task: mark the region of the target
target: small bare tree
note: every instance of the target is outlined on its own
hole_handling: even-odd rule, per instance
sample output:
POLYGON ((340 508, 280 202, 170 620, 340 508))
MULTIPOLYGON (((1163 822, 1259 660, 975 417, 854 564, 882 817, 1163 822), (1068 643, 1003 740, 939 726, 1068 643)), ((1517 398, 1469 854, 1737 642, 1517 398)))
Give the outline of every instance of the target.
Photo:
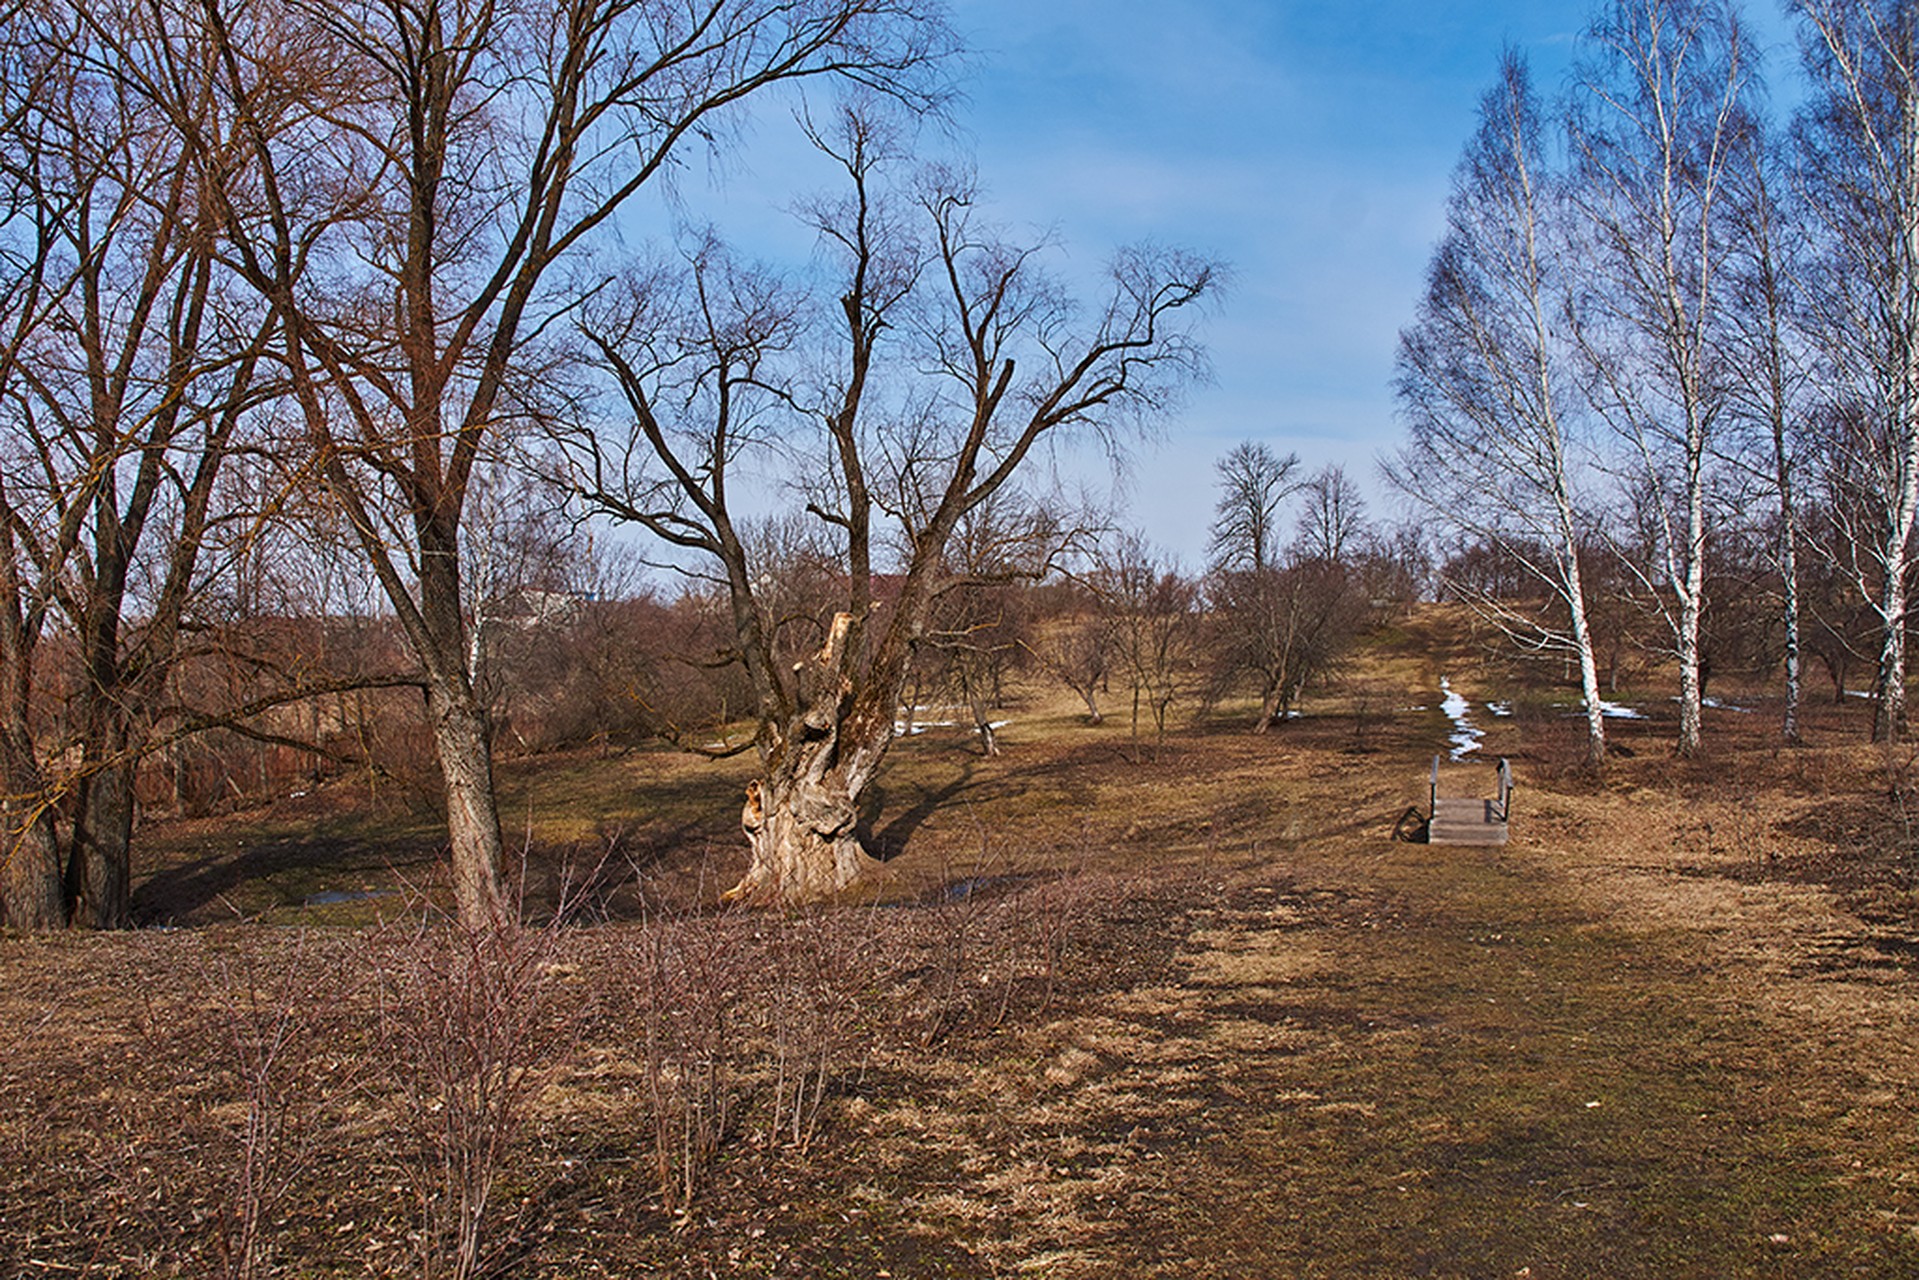
POLYGON ((1122 534, 1106 554, 1098 582, 1111 601, 1118 671, 1126 681, 1130 698, 1130 728, 1135 763, 1158 758, 1163 749, 1171 708, 1197 691, 1200 681, 1200 597, 1197 584, 1182 575, 1138 534, 1122 534), (1141 731, 1149 723, 1154 736, 1149 754, 1141 731))
POLYGON ((1281 546, 1278 522, 1280 507, 1301 486, 1293 477, 1300 463, 1296 454, 1277 456, 1265 444, 1247 440, 1239 444, 1215 465, 1220 492, 1209 542, 1209 554, 1214 568, 1259 572, 1278 562, 1281 546))

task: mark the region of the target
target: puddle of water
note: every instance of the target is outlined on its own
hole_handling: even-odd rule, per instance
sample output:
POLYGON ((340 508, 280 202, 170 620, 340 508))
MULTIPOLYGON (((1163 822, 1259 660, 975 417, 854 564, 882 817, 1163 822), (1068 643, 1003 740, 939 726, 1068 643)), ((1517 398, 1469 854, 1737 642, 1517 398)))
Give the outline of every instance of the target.
POLYGON ((1464 697, 1451 689, 1449 679, 1442 677, 1440 685, 1443 696, 1441 710, 1453 724, 1454 730, 1449 739, 1451 746, 1450 758, 1457 761, 1470 753, 1481 749, 1484 731, 1472 725, 1468 715, 1470 705, 1464 697))
POLYGON ((310 895, 304 899, 303 906, 309 907, 347 904, 368 901, 393 895, 394 890, 339 890, 337 891, 325 891, 310 895))

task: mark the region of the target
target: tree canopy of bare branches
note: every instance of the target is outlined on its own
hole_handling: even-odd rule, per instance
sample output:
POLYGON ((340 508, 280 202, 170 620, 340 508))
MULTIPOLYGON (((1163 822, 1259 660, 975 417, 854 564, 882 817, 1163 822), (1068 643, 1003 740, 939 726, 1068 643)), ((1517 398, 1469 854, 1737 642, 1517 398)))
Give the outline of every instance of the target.
POLYGON ((937 599, 958 585, 1038 572, 1071 532, 1053 511, 1015 496, 1052 439, 1118 429, 1161 410, 1201 366, 1192 323, 1219 283, 1216 265, 1160 248, 1123 251, 1113 259, 1105 299, 1082 308, 1046 270, 1047 244, 1012 238, 991 224, 969 175, 946 166, 907 172, 892 118, 855 104, 810 136, 844 171, 846 192, 810 206, 809 216, 830 254, 833 276, 812 290, 737 263, 716 243, 697 246, 679 275, 645 274, 586 327, 630 415, 631 431, 563 439, 583 499, 685 551, 728 592, 742 661, 756 690, 760 776, 749 790, 743 821, 752 861, 731 896, 764 903, 816 900, 851 884, 866 861, 855 831, 858 804, 890 744, 903 687, 937 599), (756 555, 744 517, 754 466, 783 473, 839 576, 836 602, 798 663, 780 661, 772 568, 756 555), (962 530, 991 508, 995 536, 956 558, 962 530))

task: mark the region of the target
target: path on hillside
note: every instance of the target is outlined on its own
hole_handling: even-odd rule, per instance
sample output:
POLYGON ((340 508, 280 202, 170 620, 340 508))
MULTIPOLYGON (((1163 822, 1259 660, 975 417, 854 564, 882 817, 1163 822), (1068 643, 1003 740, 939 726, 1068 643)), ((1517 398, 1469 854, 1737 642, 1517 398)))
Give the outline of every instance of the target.
MULTIPOLYGON (((1308 882, 1253 871, 1224 886, 1217 904, 1197 910, 1166 985, 1140 987, 1028 1037, 1041 1065, 1021 1082, 985 1072, 959 1086, 976 1115, 998 1098, 1000 1137, 964 1173, 987 1192, 974 1224, 1021 1222, 985 1259, 996 1274, 1202 1276, 1672 1276, 1919 1275, 1919 1246, 1874 1208, 1888 1181, 1873 1165, 1875 1134, 1849 1129, 1846 1095, 1818 1083, 1845 1065, 1816 1061, 1752 1015, 1683 931, 1629 929, 1590 907, 1585 890, 1561 880, 1536 851, 1445 850, 1399 845, 1343 875, 1319 867, 1308 882)), ((964 1228, 969 1206, 932 1190, 907 1209, 964 1228)))

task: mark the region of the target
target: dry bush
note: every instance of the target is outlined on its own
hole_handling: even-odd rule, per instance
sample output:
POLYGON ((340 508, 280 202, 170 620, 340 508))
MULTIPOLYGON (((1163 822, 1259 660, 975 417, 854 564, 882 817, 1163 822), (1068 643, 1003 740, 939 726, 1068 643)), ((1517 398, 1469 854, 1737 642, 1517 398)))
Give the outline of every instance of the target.
POLYGON ((658 1194, 669 1213, 687 1211, 723 1141, 732 1133, 737 1112, 740 1069, 735 1023, 746 986, 747 960, 726 921, 674 915, 653 919, 632 933, 619 979, 632 1000, 627 1011, 636 1031, 626 1039, 641 1048, 646 1114, 644 1125, 658 1194))
POLYGON ((472 929, 423 914, 410 925, 385 929, 367 937, 364 950, 377 1001, 377 1047, 400 1106, 402 1126, 413 1144, 410 1172, 421 1221, 420 1262, 425 1279, 469 1280, 486 1269, 497 1252, 489 1210, 495 1189, 530 1113, 539 1082, 566 1056, 585 1011, 562 978, 570 971, 559 963, 563 933, 559 927, 472 929))
POLYGON ((213 1245, 223 1280, 248 1280, 270 1272, 266 1230, 276 1210, 295 1193, 299 1181, 329 1137, 329 1112, 355 1091, 360 1063, 333 1053, 329 1023, 347 991, 345 971, 337 955, 325 955, 302 934, 290 945, 244 945, 237 953, 208 960, 205 976, 207 995, 203 1024, 189 1029, 214 1047, 231 1068, 241 1103, 223 1129, 224 1149, 214 1157, 226 1180, 215 1210, 213 1245))
POLYGON ((818 1133, 827 1100, 840 1077, 858 1075, 877 1037, 878 984, 886 971, 876 908, 863 911, 827 910, 796 913, 774 922, 769 934, 761 1006, 772 1059, 772 1097, 764 1132, 769 1145, 787 1145, 804 1154, 818 1133))

